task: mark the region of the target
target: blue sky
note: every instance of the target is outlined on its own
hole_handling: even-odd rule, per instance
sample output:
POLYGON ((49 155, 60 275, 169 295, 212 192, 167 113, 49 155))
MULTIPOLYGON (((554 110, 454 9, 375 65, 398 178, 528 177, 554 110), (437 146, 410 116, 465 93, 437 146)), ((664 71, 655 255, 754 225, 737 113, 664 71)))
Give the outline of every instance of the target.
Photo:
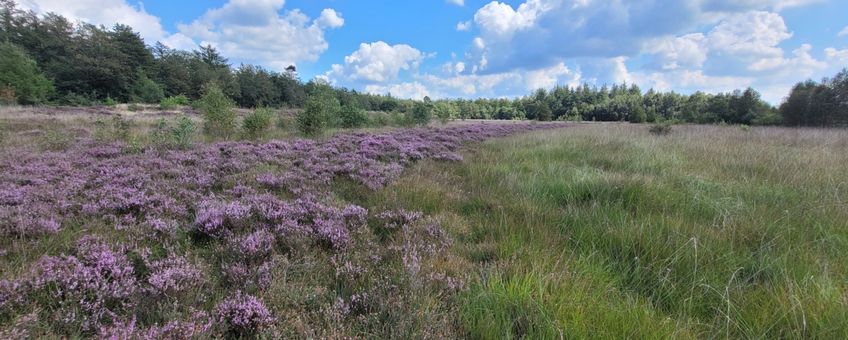
POLYGON ((296 64, 304 81, 318 77, 340 86, 405 97, 511 97, 527 94, 534 88, 586 82, 599 85, 620 82, 636 83, 644 89, 652 88, 689 93, 698 90, 717 92, 752 86, 761 91, 765 99, 777 104, 796 81, 833 75, 848 63, 848 0, 532 0, 499 2, 466 0, 214 0, 210 1, 118 0, 19 0, 20 6, 40 12, 54 11, 74 19, 109 25, 118 21, 132 25, 150 44, 159 40, 175 48, 190 49, 202 43, 217 46, 234 64, 253 63, 278 71, 290 64, 296 64))

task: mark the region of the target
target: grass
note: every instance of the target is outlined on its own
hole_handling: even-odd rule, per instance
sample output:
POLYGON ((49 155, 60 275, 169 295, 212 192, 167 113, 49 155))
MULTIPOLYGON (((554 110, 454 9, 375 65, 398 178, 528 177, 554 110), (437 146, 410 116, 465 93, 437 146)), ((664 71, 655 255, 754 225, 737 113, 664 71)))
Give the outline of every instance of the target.
POLYGON ((843 264, 848 262, 848 172, 848 134, 843 130, 677 126, 669 136, 655 136, 642 125, 582 125, 563 130, 536 133, 488 142, 467 152, 466 162, 456 165, 428 162, 415 167, 406 177, 372 199, 374 205, 417 209, 442 218, 457 240, 451 251, 470 264, 469 289, 459 298, 459 328, 470 338, 572 338, 576 337, 649 338, 848 338, 848 275, 843 264))

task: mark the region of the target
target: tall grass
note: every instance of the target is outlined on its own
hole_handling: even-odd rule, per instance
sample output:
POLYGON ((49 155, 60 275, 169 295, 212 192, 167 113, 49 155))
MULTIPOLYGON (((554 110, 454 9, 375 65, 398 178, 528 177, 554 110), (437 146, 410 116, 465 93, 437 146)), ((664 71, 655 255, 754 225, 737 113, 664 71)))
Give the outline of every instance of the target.
POLYGON ((472 338, 556 338, 565 337, 664 338, 740 337, 751 338, 848 338, 848 274, 843 263, 848 263, 848 152, 848 134, 844 130, 678 126, 671 135, 658 137, 638 125, 588 125, 491 141, 471 151, 465 163, 457 166, 430 163, 420 166, 376 200, 388 204, 417 208, 431 214, 449 217, 458 241, 451 250, 475 266, 469 289, 460 299, 460 327, 472 338))

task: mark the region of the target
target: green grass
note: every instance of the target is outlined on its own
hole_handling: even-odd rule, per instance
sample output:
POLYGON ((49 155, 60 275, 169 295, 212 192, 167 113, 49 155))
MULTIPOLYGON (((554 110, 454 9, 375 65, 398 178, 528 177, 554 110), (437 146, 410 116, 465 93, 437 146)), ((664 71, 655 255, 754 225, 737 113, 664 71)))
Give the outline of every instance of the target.
POLYGON ((457 239, 452 250, 470 268, 468 289, 459 300, 459 328, 470 338, 716 338, 848 338, 848 234, 848 152, 848 133, 837 130, 757 128, 746 131, 731 127, 677 126, 669 136, 655 136, 639 125, 586 125, 487 142, 468 151, 466 162, 455 164, 427 162, 414 168, 400 181, 373 198, 373 205, 407 207, 441 217, 457 239))

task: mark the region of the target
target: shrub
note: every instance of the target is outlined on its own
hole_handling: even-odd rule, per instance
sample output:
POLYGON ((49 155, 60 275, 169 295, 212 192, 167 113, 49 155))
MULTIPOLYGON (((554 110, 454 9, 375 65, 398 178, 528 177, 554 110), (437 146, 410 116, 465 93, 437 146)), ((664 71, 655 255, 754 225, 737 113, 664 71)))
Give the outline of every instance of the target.
POLYGON ((0 89, 2 89, 2 100, 8 104, 20 103, 21 104, 39 104, 45 102, 48 96, 53 90, 53 85, 51 81, 44 76, 35 61, 29 57, 23 49, 9 42, 2 42, 0 45, 0 89))
POLYGON ((182 95, 177 95, 179 96, 174 96, 165 98, 161 100, 159 105, 161 110, 172 110, 180 106, 186 106, 190 105, 190 100, 186 96, 182 95))
POLYGON ((111 97, 105 97, 107 98, 103 100, 103 105, 106 106, 110 107, 114 107, 119 104, 111 97))
POLYGON ((427 102, 416 102, 411 110, 407 112, 407 120, 412 124, 423 126, 429 124, 432 118, 432 110, 433 112, 432 104, 427 102))
POLYGON ((457 114, 456 110, 454 106, 448 103, 441 102, 436 104, 436 115, 439 119, 442 124, 445 124, 457 114))
POLYGON ((340 126, 344 128, 356 128, 364 126, 367 122, 368 118, 365 110, 359 108, 351 105, 345 105, 339 112, 340 122, 340 126))
POLYGON ((260 136, 268 130, 271 126, 274 115, 273 110, 265 108, 260 108, 255 110, 243 118, 242 127, 245 133, 251 138, 255 138, 260 136))
POLYGON ((6 139, 7 134, 6 127, 5 123, 1 120, 0 121, 0 145, 1 147, 4 143, 6 139))
POLYGON ((73 92, 69 92, 61 98, 59 99, 59 103, 64 105, 75 106, 89 106, 93 103, 91 99, 83 95, 78 94, 73 92))
POLYGON ((143 109, 138 104, 134 103, 131 103, 127 105, 127 110, 133 112, 141 111, 143 109))
POLYGON ((226 96, 218 85, 214 83, 210 83, 205 86, 204 91, 204 95, 198 100, 197 105, 204 117, 204 129, 206 133, 228 139, 232 134, 236 125, 236 115, 233 109, 234 104, 230 98, 226 96))
POLYGON ((369 122, 371 126, 379 127, 383 127, 384 126, 389 125, 389 115, 386 115, 388 114, 382 112, 378 112, 373 114, 370 119, 369 122))
POLYGON ((275 320, 271 313, 261 300, 253 296, 245 294, 239 291, 234 295, 226 299, 217 305, 216 310, 217 321, 221 324, 226 325, 230 333, 240 336, 249 336, 254 335, 273 324, 275 320))
POLYGON ((143 72, 139 72, 138 78, 132 89, 132 96, 133 100, 145 103, 151 104, 160 102, 164 96, 164 92, 161 86, 146 76, 143 72))
POLYGON ((330 118, 338 112, 339 108, 339 102, 332 94, 331 89, 321 89, 316 90, 307 100, 304 110, 300 111, 296 116, 297 129, 302 133, 309 136, 320 134, 326 127, 330 118))
POLYGON ((177 119, 177 126, 171 130, 171 137, 174 144, 178 147, 184 149, 190 148, 193 143, 194 135, 197 129, 196 124, 187 116, 184 115, 177 119))
POLYGON ((671 133, 672 131, 672 124, 667 122, 663 122, 665 123, 654 124, 649 128, 649 132, 655 135, 667 135, 671 133))

